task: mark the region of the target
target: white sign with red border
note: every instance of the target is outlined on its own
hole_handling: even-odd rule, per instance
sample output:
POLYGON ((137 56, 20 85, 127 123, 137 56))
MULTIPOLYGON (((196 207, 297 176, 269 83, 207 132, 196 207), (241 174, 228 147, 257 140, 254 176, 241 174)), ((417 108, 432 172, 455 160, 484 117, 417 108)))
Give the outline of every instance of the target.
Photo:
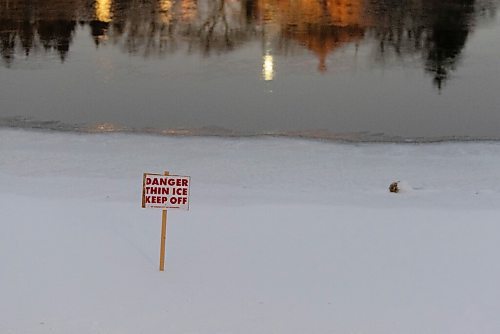
POLYGON ((142 200, 142 207, 145 208, 172 209, 178 209, 189 210, 190 182, 190 176, 167 175, 144 173, 143 181, 142 200))

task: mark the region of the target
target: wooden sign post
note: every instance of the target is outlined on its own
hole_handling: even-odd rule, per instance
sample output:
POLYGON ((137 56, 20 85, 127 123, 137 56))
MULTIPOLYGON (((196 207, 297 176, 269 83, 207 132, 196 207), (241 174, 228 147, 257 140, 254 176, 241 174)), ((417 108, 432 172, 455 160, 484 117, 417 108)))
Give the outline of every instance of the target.
MULTIPOLYGON (((167 209, 163 209, 162 212, 162 222, 161 233, 160 254, 160 264, 159 269, 160 271, 164 271, 165 259, 165 250, 166 238, 167 218, 167 209)), ((169 171, 165 171, 163 175, 168 176, 169 175, 169 171)))
POLYGON ((164 272, 165 264, 165 251, 167 228, 167 209, 180 209, 189 210, 189 199, 190 177, 184 176, 171 175, 166 170, 163 175, 157 174, 144 173, 143 177, 142 200, 142 208, 157 208, 162 209, 162 223, 160 249, 160 261, 159 270, 164 272))

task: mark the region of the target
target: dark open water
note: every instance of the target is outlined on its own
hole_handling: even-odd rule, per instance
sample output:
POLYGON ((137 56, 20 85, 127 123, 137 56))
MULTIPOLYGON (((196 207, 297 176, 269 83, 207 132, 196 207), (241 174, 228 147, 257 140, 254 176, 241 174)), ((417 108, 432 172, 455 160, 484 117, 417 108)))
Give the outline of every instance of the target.
POLYGON ((211 0, 0 0, 0 126, 87 131, 141 131, 164 134, 245 135, 269 134, 362 140, 389 140, 500 139, 500 24, 497 0, 211 0))

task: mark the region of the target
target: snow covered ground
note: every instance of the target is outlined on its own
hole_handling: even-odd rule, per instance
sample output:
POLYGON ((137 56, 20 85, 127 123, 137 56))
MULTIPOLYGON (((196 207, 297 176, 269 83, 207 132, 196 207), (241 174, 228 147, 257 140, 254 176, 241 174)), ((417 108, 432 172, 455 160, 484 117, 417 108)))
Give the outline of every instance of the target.
POLYGON ((349 144, 273 138, 177 138, 116 134, 76 134, 0 129, 0 333, 60 333, 65 334, 132 333, 270 333, 443 334, 500 334, 500 143, 384 144, 349 144), (158 272, 161 211, 140 209, 142 172, 164 172, 192 176, 190 212, 169 212, 166 271, 158 272), (403 193, 391 194, 387 189, 391 181, 402 180, 403 193))

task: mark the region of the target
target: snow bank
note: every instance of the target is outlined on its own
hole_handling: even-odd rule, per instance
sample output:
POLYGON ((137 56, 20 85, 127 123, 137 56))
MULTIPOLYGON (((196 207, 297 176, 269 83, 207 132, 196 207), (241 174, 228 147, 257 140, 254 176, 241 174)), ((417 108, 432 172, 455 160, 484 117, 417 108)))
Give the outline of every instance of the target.
POLYGON ((345 144, 287 139, 172 138, 114 134, 98 135, 33 132, 5 129, 0 130, 0 333, 359 333, 390 334, 419 333, 500 333, 500 263, 497 258, 500 251, 500 177, 500 143, 453 143, 414 145, 390 144, 345 144), (192 177, 190 212, 169 212, 166 272, 158 272, 161 211, 140 209, 142 172, 160 172, 164 170, 192 177), (404 191, 393 195, 386 190, 391 182, 400 180, 404 191))

